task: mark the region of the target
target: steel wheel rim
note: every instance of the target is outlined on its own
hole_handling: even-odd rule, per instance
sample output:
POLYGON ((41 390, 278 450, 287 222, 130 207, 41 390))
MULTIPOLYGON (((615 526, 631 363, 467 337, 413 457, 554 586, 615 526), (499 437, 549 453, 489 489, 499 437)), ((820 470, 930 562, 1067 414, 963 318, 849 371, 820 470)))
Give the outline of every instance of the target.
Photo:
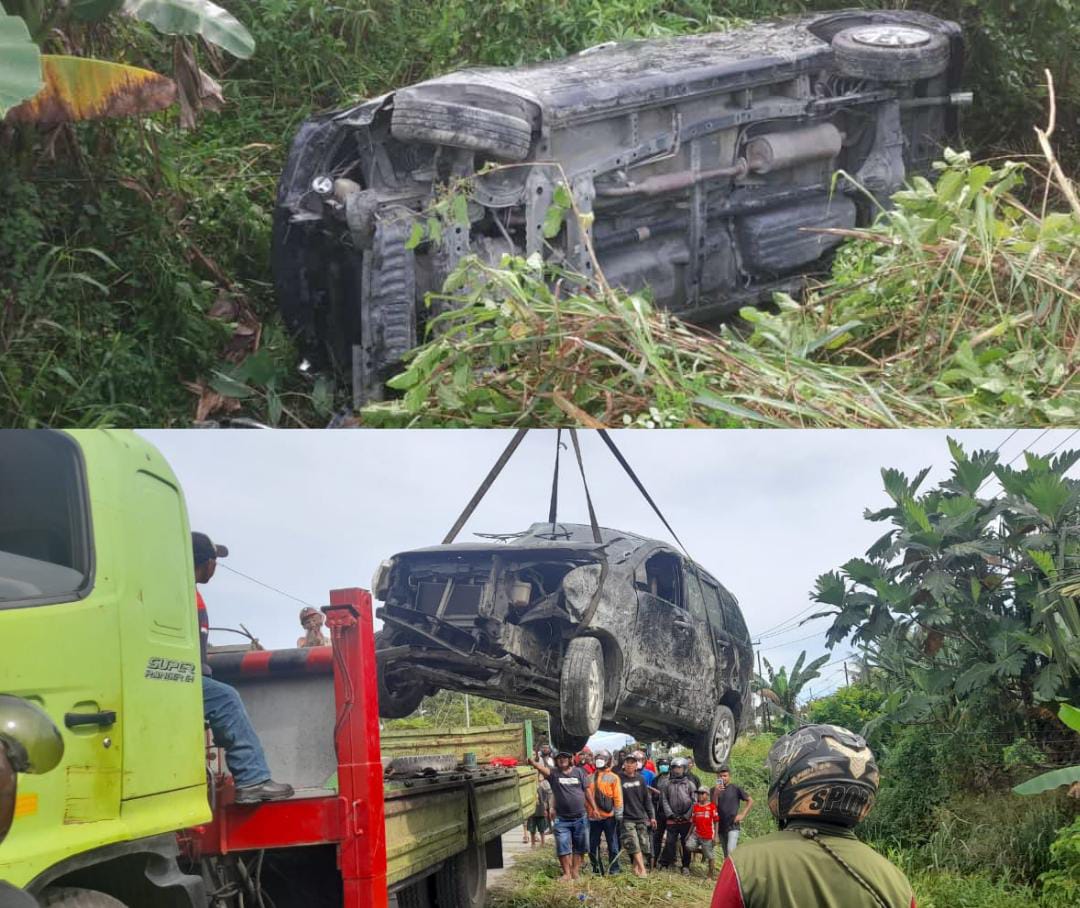
POLYGON ((587 709, 590 720, 598 720, 602 709, 600 666, 594 659, 590 667, 587 685, 587 709))
POLYGON ((713 738, 713 756, 717 763, 721 763, 726 759, 731 747, 733 735, 733 724, 730 718, 725 714, 718 722, 713 738))

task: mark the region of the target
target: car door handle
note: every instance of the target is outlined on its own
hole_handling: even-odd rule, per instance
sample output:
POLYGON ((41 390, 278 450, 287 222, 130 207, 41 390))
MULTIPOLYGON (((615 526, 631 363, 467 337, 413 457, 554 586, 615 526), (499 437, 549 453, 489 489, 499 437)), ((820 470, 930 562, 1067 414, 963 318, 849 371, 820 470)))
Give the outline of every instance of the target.
POLYGON ((673 623, 675 627, 686 630, 692 629, 692 624, 689 620, 677 619, 673 619, 673 623))
POLYGON ((77 713, 69 712, 65 714, 64 721, 66 727, 72 728, 89 725, 95 725, 102 728, 109 727, 115 723, 117 713, 113 710, 104 710, 93 713, 77 713))

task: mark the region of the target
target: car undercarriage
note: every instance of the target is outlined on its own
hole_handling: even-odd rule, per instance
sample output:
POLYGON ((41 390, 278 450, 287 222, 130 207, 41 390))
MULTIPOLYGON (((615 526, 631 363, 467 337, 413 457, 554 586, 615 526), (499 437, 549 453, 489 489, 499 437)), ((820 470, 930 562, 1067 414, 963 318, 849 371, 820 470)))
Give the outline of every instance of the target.
POLYGON ((424 301, 468 254, 496 264, 504 254, 535 255, 587 279, 599 267, 610 285, 648 292, 656 303, 700 323, 728 317, 744 305, 768 302, 776 291, 796 292, 850 228, 868 223, 911 174, 926 173, 957 127, 962 46, 958 25, 913 11, 850 11, 787 18, 726 32, 600 46, 560 60, 509 69, 479 68, 453 72, 305 122, 295 138, 279 187, 273 235, 276 291, 284 318, 313 366, 350 373, 356 404, 381 396, 384 380, 423 336, 426 322, 446 301, 428 307, 424 301), (567 189, 579 214, 550 218, 567 189), (447 206, 447 193, 465 195, 465 201, 447 206))

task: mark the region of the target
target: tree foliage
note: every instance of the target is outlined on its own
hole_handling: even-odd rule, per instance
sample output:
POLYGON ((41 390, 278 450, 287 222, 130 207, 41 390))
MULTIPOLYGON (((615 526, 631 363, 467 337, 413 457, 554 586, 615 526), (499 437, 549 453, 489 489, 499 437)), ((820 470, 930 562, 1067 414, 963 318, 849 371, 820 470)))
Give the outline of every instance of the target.
POLYGON ((822 656, 804 665, 807 651, 803 650, 789 671, 786 666, 775 671, 768 660, 764 659, 767 678, 756 674, 753 681, 753 689, 759 692, 767 704, 770 712, 781 712, 780 724, 783 727, 792 727, 799 717, 798 697, 809 682, 821 676, 819 670, 829 659, 828 655, 822 656))
POLYGON ((842 688, 827 696, 814 700, 806 710, 806 721, 815 724, 833 724, 860 733, 870 721, 880 715, 880 709, 884 701, 884 695, 873 686, 865 684, 853 684, 842 688))
POLYGON ((1080 687, 1080 609, 1065 580, 1080 563, 1080 482, 1064 475, 1080 458, 1080 451, 1043 456, 1027 453, 1023 467, 1001 465, 997 451, 967 452, 951 439, 952 476, 929 491, 919 492, 929 468, 910 478, 891 468, 881 472, 891 506, 864 514, 869 521, 890 523, 890 528, 865 554, 818 578, 813 598, 828 606, 834 622, 826 634, 831 647, 849 638, 867 648, 868 660, 890 692, 884 708, 897 719, 916 720, 937 707, 961 706, 976 696, 995 699, 1006 708, 1031 709, 1044 702, 1074 698, 1080 687), (1003 488, 999 495, 984 496, 988 484, 995 477, 1003 488))

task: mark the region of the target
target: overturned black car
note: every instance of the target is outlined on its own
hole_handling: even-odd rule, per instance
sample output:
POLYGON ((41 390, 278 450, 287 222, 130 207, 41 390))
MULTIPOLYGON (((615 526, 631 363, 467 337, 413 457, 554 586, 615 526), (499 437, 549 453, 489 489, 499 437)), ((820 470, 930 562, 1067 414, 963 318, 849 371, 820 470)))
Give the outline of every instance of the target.
POLYGON ((294 140, 278 190, 272 235, 276 292, 286 321, 317 369, 332 363, 351 374, 357 402, 379 395, 388 372, 418 340, 428 311, 422 301, 468 253, 496 263, 504 253, 538 254, 587 276, 598 263, 610 284, 634 290, 647 287, 657 302, 697 321, 716 320, 779 290, 792 291, 840 239, 819 229, 863 225, 911 173, 925 173, 956 128, 962 53, 959 26, 919 12, 851 10, 776 20, 735 31, 598 46, 561 60, 508 69, 478 68, 451 73, 304 123, 294 140), (453 221, 436 231, 424 227, 445 186, 464 186, 469 196, 453 221), (564 181, 584 217, 569 217, 554 236, 545 237, 545 220, 564 181))
POLYGON ((379 565, 372 587, 384 626, 377 636, 380 715, 391 718, 409 715, 432 691, 450 689, 548 710, 556 745, 577 751, 602 724, 644 740, 677 740, 693 748, 698 765, 715 771, 726 760, 743 718, 748 718, 752 653, 749 635, 735 598, 704 570, 663 543, 605 528, 596 543, 589 526, 544 522, 502 542, 442 545, 399 554, 379 565))

